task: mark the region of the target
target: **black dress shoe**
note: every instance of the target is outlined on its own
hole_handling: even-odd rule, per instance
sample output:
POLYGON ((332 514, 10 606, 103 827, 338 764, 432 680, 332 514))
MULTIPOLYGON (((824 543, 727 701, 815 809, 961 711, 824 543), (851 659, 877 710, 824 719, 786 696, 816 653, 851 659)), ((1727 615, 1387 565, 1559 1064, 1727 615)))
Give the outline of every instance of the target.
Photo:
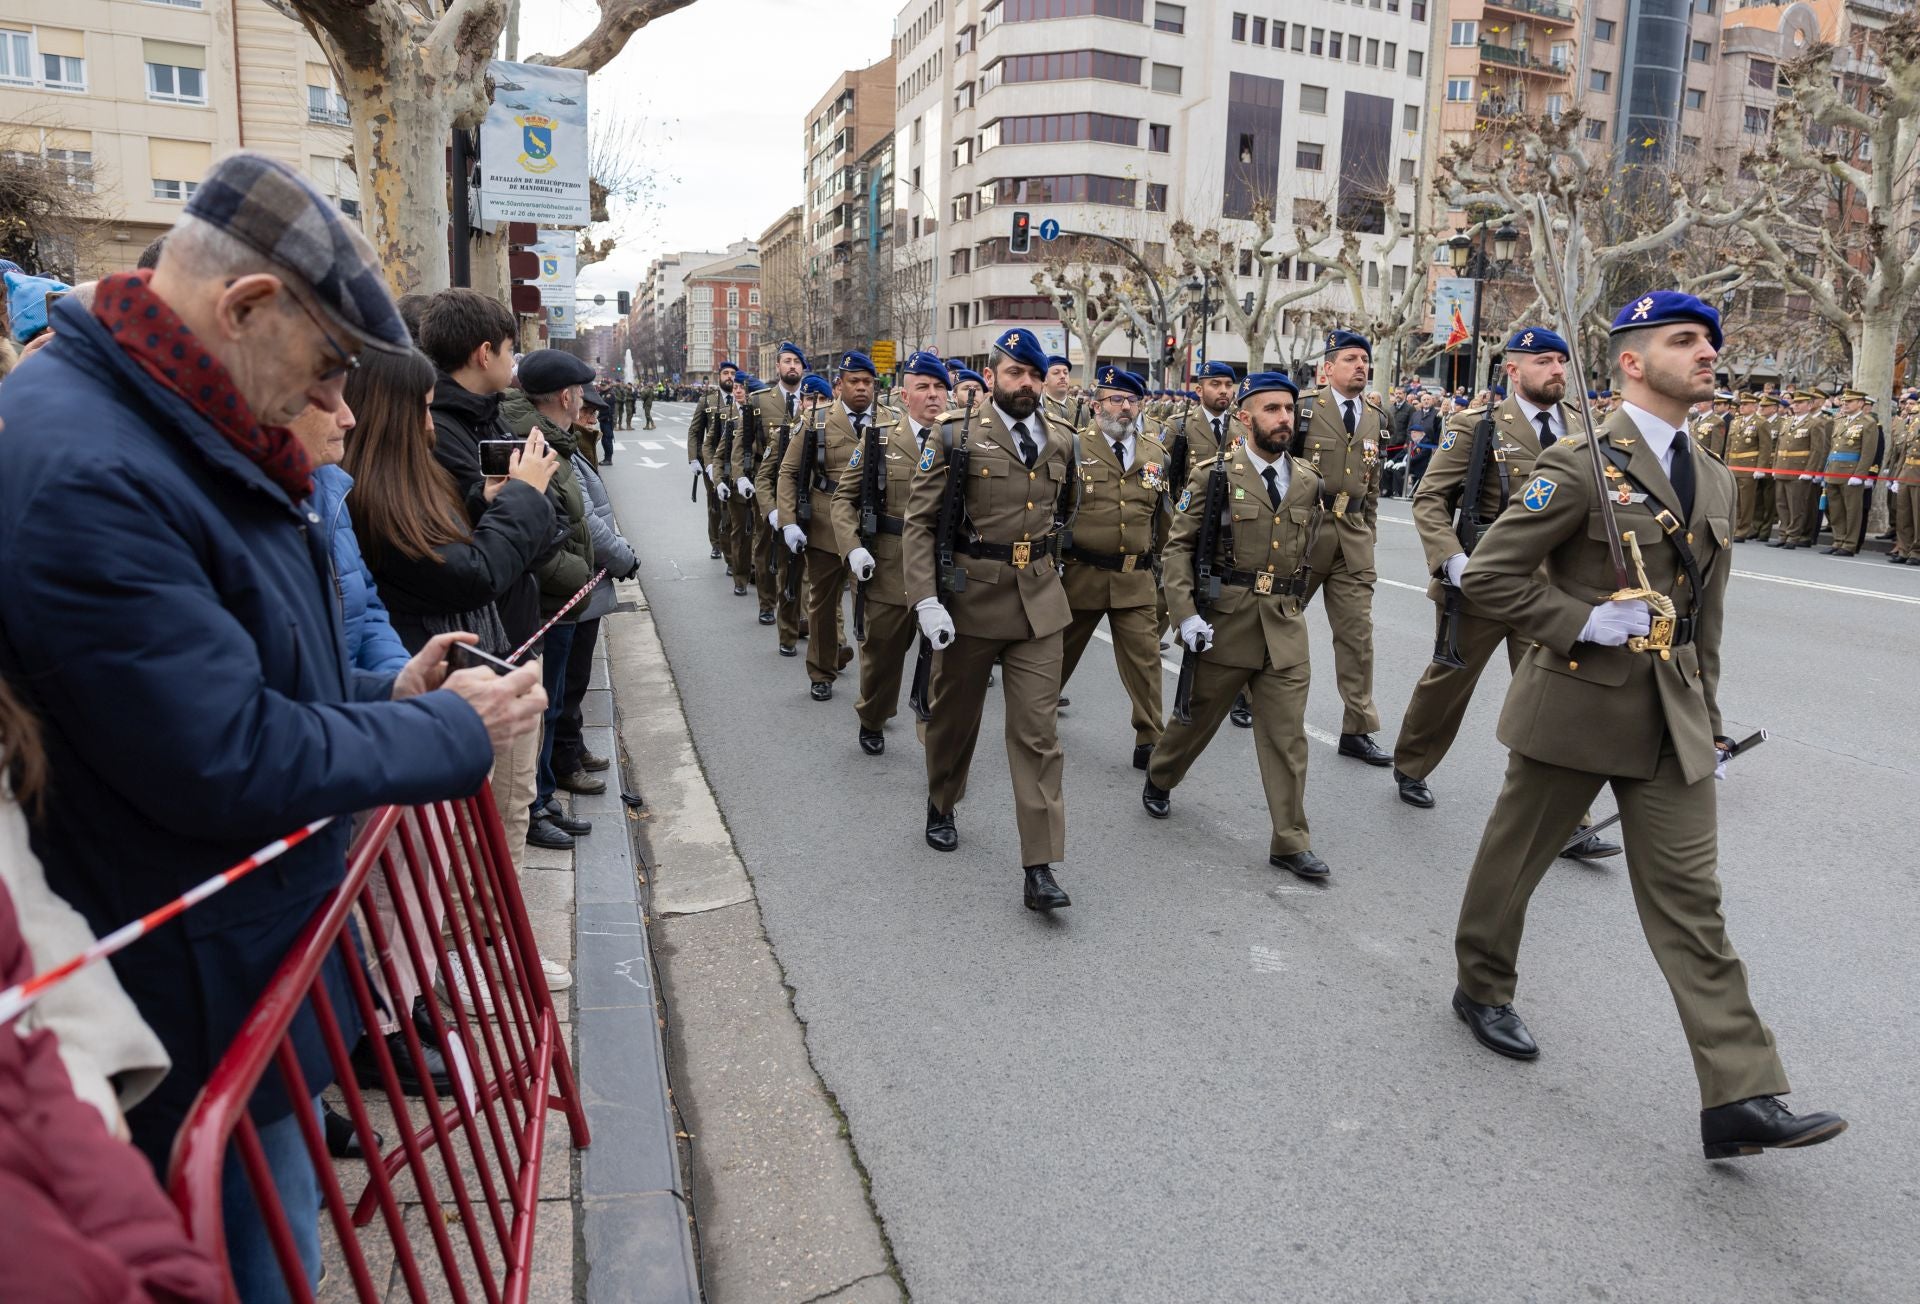
POLYGON ((532 845, 550 849, 568 850, 573 848, 575 840, 572 836, 543 817, 538 817, 531 820, 526 837, 527 842, 532 845))
POLYGON ((1796 550, 1803 546, 1812 546, 1810 545, 1804 545, 1797 541, 1786 541, 1781 546, 1786 550, 1796 550))
POLYGON ((570 815, 555 801, 550 801, 541 813, 544 819, 566 833, 573 836, 583 836, 591 833, 592 829, 591 821, 570 815))
POLYGON ((1236 697, 1235 701, 1229 713, 1229 717, 1233 725, 1241 728, 1252 729, 1253 719, 1250 707, 1244 692, 1236 697))
POLYGON ((1314 853, 1309 850, 1285 855, 1273 854, 1269 857, 1270 865, 1288 870, 1303 879, 1320 880, 1330 876, 1330 867, 1314 853))
POLYGON ((1401 800, 1413 806, 1425 809, 1435 806, 1435 799, 1430 789, 1424 780, 1407 775, 1395 768, 1393 774, 1401 800))
MULTIPOLYGON (((351 1119, 328 1104, 324 1109, 324 1131, 327 1150, 332 1158, 345 1160, 365 1159, 365 1153, 351 1119)), ((384 1149, 384 1137, 376 1130, 373 1134, 376 1147, 384 1149)))
POLYGON ((1142 793, 1143 807, 1150 816, 1157 819, 1167 819, 1170 815, 1170 791, 1157 787, 1150 778, 1145 781, 1142 793))
POLYGON ((1908 559, 1903 556, 1895 555, 1890 555, 1888 560, 1890 564, 1898 564, 1902 565, 1907 564, 1908 559))
POLYGON ((938 851, 951 852, 957 849, 958 840, 953 813, 942 814, 930 802, 927 811, 926 839, 929 846, 938 851))
POLYGON ((831 700, 833 693, 833 685, 829 682, 813 682, 810 687, 810 697, 817 702, 825 702, 831 700))
MULTIPOLYGON (((409 1053, 404 1034, 394 1033, 386 1037, 388 1053, 392 1059, 396 1077, 404 1094, 416 1097, 425 1095, 419 1074, 409 1053)), ((351 1063, 356 1080, 363 1088, 384 1089, 377 1062, 368 1039, 364 1035, 352 1052, 351 1063)), ((447 1093, 452 1090, 447 1066, 438 1048, 429 1039, 430 1033, 422 1031, 422 1060, 437 1092, 447 1093)))
POLYGON ((1452 999, 1453 1008, 1478 1041, 1487 1048, 1509 1058, 1528 1060, 1538 1057, 1539 1048, 1511 1004, 1491 1006, 1474 1001, 1457 987, 1452 999))
POLYGON ((710 557, 713 559, 719 559, 722 555, 721 550, 717 548, 712 548, 710 552, 710 557))
POLYGON ((557 776, 556 783, 560 789, 579 795, 600 795, 606 791, 606 782, 589 774, 583 768, 570 773, 557 776))
POLYGON ((747 587, 736 578, 732 591, 735 596, 744 596, 747 592, 747 587))
MULTIPOLYGON (((1598 860, 1620 855, 1623 849, 1619 844, 1606 841, 1596 834, 1591 834, 1561 853, 1565 857, 1583 860, 1598 860)), ((1576 832, 1587 827, 1582 825, 1576 832)))
POLYGON ((1136 744, 1133 751, 1132 763, 1134 768, 1144 771, 1148 768, 1153 745, 1149 744, 1136 744))
POLYGON ((1781 548, 1790 546, 1785 539, 1773 540, 1768 542, 1767 546, 1771 548, 1781 548))
POLYGON ((791 644, 780 644, 778 650, 780 655, 784 657, 793 657, 797 655, 797 649, 795 645, 791 644))
POLYGON ((873 731, 862 728, 859 732, 859 745, 864 752, 869 755, 880 755, 884 753, 885 747, 885 740, 883 734, 879 731, 873 731))
POLYGON ((1038 865, 1025 867, 1024 903, 1027 909, 1044 912, 1071 906, 1069 895, 1055 881, 1050 865, 1038 865))
POLYGON ((758 623, 762 625, 773 625, 776 621, 776 614, 771 610, 764 609, 759 612, 758 619, 758 623))
POLYGON ((1754 1155, 1768 1148, 1794 1148, 1814 1145, 1831 1139, 1847 1129, 1846 1121, 1830 1111, 1795 1117, 1776 1096, 1760 1096, 1701 1111, 1701 1131, 1704 1154, 1709 1160, 1754 1155))
POLYGON ((1392 765, 1392 755, 1379 747, 1367 733, 1343 733, 1340 737, 1337 750, 1340 755, 1357 759, 1374 766, 1384 767, 1392 765))
POLYGON ((1841 550, 1833 546, 1831 546, 1822 550, 1823 555, 1837 555, 1841 550))
POLYGON ((1063 709, 1070 706, 1070 698, 1064 695, 1060 695, 1057 700, 1057 709, 1063 709))
POLYGON ((597 756, 589 752, 583 751, 580 756, 580 768, 589 772, 601 772, 610 768, 611 762, 609 758, 597 756))

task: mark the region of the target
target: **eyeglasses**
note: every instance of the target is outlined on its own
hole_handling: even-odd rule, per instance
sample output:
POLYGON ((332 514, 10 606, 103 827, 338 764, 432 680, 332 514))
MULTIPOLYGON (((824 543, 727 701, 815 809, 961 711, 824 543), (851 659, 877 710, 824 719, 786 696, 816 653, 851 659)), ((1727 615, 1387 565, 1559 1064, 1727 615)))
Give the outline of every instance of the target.
POLYGON ((319 332, 329 349, 337 359, 336 364, 322 369, 316 378, 316 383, 325 384, 341 378, 353 371, 360 365, 361 357, 359 353, 349 353, 338 344, 321 319, 305 302, 303 297, 289 289, 288 295, 301 309, 319 332))

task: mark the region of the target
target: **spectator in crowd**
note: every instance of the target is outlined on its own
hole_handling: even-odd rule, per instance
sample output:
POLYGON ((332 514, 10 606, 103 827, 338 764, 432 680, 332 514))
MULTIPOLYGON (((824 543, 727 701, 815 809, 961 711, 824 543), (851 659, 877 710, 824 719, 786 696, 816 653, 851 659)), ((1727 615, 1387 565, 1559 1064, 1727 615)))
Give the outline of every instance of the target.
POLYGON ((542 673, 549 704, 538 756, 536 790, 530 805, 529 843, 561 850, 572 846, 574 837, 591 833, 591 822, 566 813, 558 803, 552 761, 555 722, 562 707, 568 658, 577 629, 581 605, 562 610, 594 576, 592 535, 587 525, 584 493, 570 463, 579 443, 574 428, 584 405, 583 395, 594 380, 593 369, 583 360, 553 348, 526 353, 518 367, 519 390, 508 391, 500 413, 516 436, 538 434, 563 457, 548 492, 568 530, 564 543, 536 564, 542 620, 560 617, 547 634, 542 673))
POLYGON ((422 293, 410 293, 400 297, 395 305, 411 337, 417 342, 419 338, 421 321, 427 306, 431 303, 433 296, 422 293))
MULTIPOLYGON (((447 637, 433 641, 395 677, 350 672, 343 658, 326 541, 310 506, 310 459, 285 425, 312 404, 332 412, 360 355, 408 345, 368 243, 323 194, 284 164, 244 151, 221 160, 199 185, 153 270, 105 277, 90 311, 71 296, 52 310, 57 339, 0 391, 0 422, 63 431, 61 438, 0 438, 0 675, 28 696, 43 725, 51 781, 32 843, 52 885, 99 933, 135 919, 271 840, 318 819, 389 803, 413 804, 468 794, 484 779, 494 750, 534 728, 546 705, 534 672, 446 674, 447 637)), ((350 826, 340 820, 283 854, 272 873, 245 877, 115 958, 116 972, 173 1061, 172 1073, 127 1115, 134 1143, 161 1173, 181 1120, 318 902, 343 879, 350 826)), ((293 1113, 318 1107, 264 1089, 252 1107, 262 1148, 310 1279, 318 1274, 318 1192, 293 1113)), ((284 1289, 248 1180, 230 1157, 225 1195, 231 1266, 245 1300, 278 1298, 284 1289)), ((291 1048, 315 1091, 331 1078, 317 1026, 306 1014, 290 1030, 291 1048)))
POLYGON ((562 706, 556 720, 551 765, 558 786, 572 793, 594 795, 604 792, 607 784, 594 773, 610 768, 610 758, 595 756, 586 749, 583 737, 583 701, 588 688, 602 619, 615 605, 614 579, 632 579, 641 565, 632 546, 618 531, 607 491, 592 461, 595 426, 608 420, 611 414, 591 394, 581 416, 573 469, 588 502, 586 520, 592 540, 594 569, 606 572, 582 606, 567 664, 562 706))
POLYGON ((1438 393, 1429 392, 1422 395, 1420 407, 1409 422, 1409 442, 1408 495, 1416 490, 1438 446, 1444 422, 1449 413, 1443 409, 1438 393))

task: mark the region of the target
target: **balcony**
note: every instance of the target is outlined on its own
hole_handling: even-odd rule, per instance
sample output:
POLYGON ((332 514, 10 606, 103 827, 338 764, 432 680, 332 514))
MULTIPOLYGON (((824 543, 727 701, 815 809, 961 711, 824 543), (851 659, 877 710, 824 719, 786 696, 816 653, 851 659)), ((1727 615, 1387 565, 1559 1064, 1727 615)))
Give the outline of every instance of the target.
POLYGON ((347 127, 350 123, 348 111, 343 107, 331 107, 325 108, 310 106, 308 110, 309 123, 347 127))
POLYGON ((1484 8, 1546 19, 1571 24, 1573 20, 1573 10, 1570 4, 1558 3, 1554 0, 1484 0, 1484 8))
POLYGON ((1481 40, 1479 47, 1481 62, 1500 68, 1517 70, 1527 74, 1562 79, 1568 75, 1567 68, 1534 58, 1527 50, 1500 46, 1481 40))
POLYGON ((1524 97, 1493 93, 1482 97, 1475 105, 1475 118, 1486 120, 1498 120, 1515 119, 1528 116, 1524 97))

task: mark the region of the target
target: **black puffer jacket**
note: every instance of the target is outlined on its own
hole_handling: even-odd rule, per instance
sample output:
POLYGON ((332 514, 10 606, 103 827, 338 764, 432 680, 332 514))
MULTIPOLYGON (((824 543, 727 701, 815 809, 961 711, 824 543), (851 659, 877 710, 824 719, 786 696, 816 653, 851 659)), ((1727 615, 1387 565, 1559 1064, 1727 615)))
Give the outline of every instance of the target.
MULTIPOLYGON (((552 533, 553 513, 546 497, 522 481, 509 481, 475 524, 472 542, 448 544, 437 550, 439 560, 416 560, 385 548, 368 549, 364 536, 361 545, 393 625, 409 652, 417 652, 431 637, 423 622, 428 616, 447 616, 501 603, 506 594, 526 586, 535 558, 552 533)), ((502 611, 502 623, 515 647, 531 634, 537 622, 520 632, 502 611)))

